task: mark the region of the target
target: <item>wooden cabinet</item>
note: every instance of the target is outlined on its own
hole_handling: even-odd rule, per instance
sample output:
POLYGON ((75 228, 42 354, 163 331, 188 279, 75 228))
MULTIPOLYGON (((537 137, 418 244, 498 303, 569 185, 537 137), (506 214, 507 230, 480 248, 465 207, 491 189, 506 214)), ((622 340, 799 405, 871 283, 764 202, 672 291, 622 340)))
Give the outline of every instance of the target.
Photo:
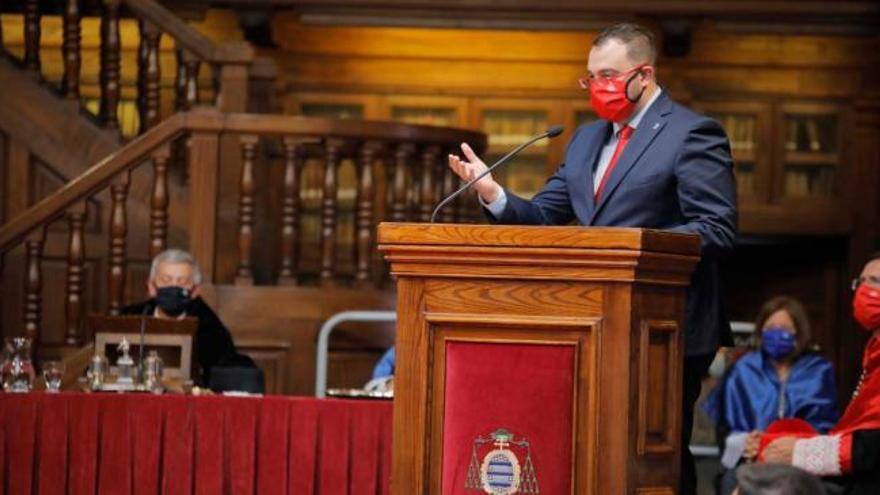
POLYGON ((798 102, 775 100, 753 101, 699 100, 694 102, 694 108, 720 121, 728 135, 734 160, 740 208, 740 232, 747 234, 845 234, 850 228, 845 201, 848 177, 840 144, 846 127, 846 112, 842 106, 830 103, 798 102))
POLYGON ((841 173, 840 147, 842 124, 841 112, 834 105, 808 104, 784 104, 779 106, 774 124, 776 133, 774 141, 780 144, 777 154, 777 160, 782 166, 780 179, 776 185, 778 194, 786 198, 804 198, 811 199, 839 197, 841 173))

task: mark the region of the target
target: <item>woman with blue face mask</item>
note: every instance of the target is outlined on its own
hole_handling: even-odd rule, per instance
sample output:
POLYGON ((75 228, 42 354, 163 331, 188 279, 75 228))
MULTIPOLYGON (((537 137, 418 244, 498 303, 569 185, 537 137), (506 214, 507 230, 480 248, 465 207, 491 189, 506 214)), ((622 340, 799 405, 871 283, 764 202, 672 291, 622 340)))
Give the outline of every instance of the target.
POLYGON ((745 354, 733 364, 717 388, 707 400, 706 411, 718 424, 719 440, 724 439, 722 462, 727 469, 733 468, 741 460, 745 441, 752 432, 762 431, 775 420, 785 418, 798 418, 807 421, 818 431, 825 432, 835 424, 839 417, 833 368, 829 361, 811 350, 809 322, 802 304, 793 298, 782 296, 767 301, 760 310, 755 324, 757 349, 745 354))

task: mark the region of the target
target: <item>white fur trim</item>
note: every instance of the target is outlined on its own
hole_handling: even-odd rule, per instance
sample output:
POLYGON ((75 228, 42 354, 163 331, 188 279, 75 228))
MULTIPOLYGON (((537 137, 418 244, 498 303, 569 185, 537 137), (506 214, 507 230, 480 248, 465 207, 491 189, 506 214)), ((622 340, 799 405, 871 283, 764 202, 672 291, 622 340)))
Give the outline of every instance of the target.
POLYGON ((792 465, 817 475, 824 476, 841 474, 841 469, 839 457, 840 445, 840 436, 821 435, 812 438, 797 440, 794 444, 792 459, 792 465))

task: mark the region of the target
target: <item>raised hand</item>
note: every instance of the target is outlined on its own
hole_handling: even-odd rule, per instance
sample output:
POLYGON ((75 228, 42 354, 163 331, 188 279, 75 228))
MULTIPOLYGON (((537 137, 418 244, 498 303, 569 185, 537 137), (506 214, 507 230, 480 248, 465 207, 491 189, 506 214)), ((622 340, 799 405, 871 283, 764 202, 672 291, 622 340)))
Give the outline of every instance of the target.
MULTIPOLYGON (((448 158, 449 166, 462 180, 467 181, 471 180, 488 169, 485 163, 481 160, 467 143, 462 143, 461 148, 466 161, 451 153, 448 158)), ((474 190, 478 193, 484 202, 490 203, 496 200, 501 192, 501 186, 492 178, 491 174, 488 174, 473 185, 474 190)))

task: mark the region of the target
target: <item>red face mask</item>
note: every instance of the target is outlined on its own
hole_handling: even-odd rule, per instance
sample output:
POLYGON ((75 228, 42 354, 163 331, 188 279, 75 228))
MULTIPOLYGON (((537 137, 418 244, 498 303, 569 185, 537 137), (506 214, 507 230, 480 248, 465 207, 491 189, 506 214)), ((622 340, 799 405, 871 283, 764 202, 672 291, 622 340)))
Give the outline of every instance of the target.
POLYGON ((620 123, 630 116, 642 93, 640 92, 638 97, 633 100, 629 99, 627 89, 644 65, 640 65, 626 72, 605 80, 592 82, 590 86, 591 104, 598 116, 603 119, 620 123), (628 72, 635 72, 632 76, 622 79, 628 72))
POLYGON ((880 328, 880 288, 870 286, 864 282, 857 288, 853 302, 853 316, 865 330, 872 331, 880 328))

